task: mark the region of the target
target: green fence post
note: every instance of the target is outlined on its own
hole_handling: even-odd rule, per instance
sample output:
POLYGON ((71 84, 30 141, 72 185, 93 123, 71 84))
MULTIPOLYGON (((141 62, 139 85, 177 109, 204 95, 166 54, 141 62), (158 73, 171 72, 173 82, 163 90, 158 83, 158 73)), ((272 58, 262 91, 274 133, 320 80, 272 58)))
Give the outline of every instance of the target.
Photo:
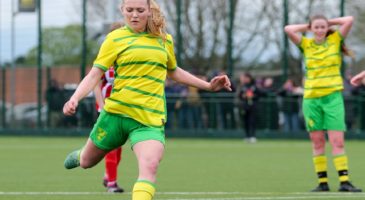
POLYGON ((235 4, 234 0, 229 0, 229 7, 228 5, 229 13, 229 20, 227 38, 227 58, 228 72, 229 77, 232 77, 233 73, 234 66, 233 59, 233 36, 234 20, 235 4))
POLYGON ((2 68, 2 114, 1 112, 2 118, 2 127, 5 128, 6 128, 6 86, 5 88, 6 81, 6 77, 5 72, 6 74, 5 65, 3 65, 2 68))
POLYGON ((340 16, 344 16, 345 14, 345 0, 340 0, 340 16))
MULTIPOLYGON (((345 14, 345 0, 340 0, 340 15, 342 18, 345 14)), ((345 72, 347 67, 346 62, 345 64, 343 57, 344 57, 342 54, 342 62, 341 73, 343 78, 345 78, 345 72)))
MULTIPOLYGON (((48 99, 49 101, 48 93, 48 89, 47 87, 47 94, 46 92, 47 98, 47 109, 48 107, 47 111, 46 126, 48 128, 50 128, 50 109, 48 99)), ((50 84, 51 86, 51 78, 52 80, 51 73, 51 67, 48 65, 46 68, 46 81, 49 88, 50 84)))
POLYGON ((177 21, 176 26, 177 34, 176 32, 177 42, 177 61, 178 65, 182 66, 182 55, 181 57, 182 51, 182 45, 183 47, 182 38, 181 27, 182 21, 181 17, 182 13, 182 0, 176 0, 176 5, 177 21))
POLYGON ((9 84, 10 96, 10 126, 13 126, 15 121, 15 113, 14 109, 16 102, 15 92, 12 92, 16 90, 16 80, 15 82, 16 76, 16 72, 15 53, 15 43, 16 45, 15 36, 15 18, 17 13, 14 6, 14 2, 12 0, 11 5, 11 53, 10 51, 11 57, 10 76, 9 80, 10 86, 9 84))
POLYGON ((82 49, 81 70, 80 72, 81 76, 81 80, 85 77, 86 71, 87 53, 87 40, 86 42, 87 36, 87 31, 86 27, 87 17, 86 19, 87 13, 87 0, 82 0, 82 49))
POLYGON ((38 68, 37 72, 38 71, 37 75, 38 77, 37 84, 38 82, 37 89, 38 95, 37 115, 37 127, 40 128, 42 127, 41 117, 42 113, 41 114, 42 100, 42 21, 41 4, 41 0, 37 0, 38 28, 38 54, 37 58, 38 68))
POLYGON ((283 38, 283 42, 282 59, 282 67, 283 73, 282 78, 282 82, 285 82, 288 77, 288 53, 289 43, 288 38, 284 30, 284 27, 289 24, 289 13, 288 4, 288 0, 283 0, 283 38))
MULTIPOLYGON (((5 85, 6 83, 5 78, 6 80, 5 72, 6 74, 5 66, 2 62, 2 54, 1 37, 2 39, 1 30, 0 32, 0 59, 1 77, 1 98, 2 102, 1 117, 2 121, 1 119, 2 128, 6 128, 6 100, 5 95, 6 95, 5 91, 6 89, 5 85)), ((0 14, 0 29, 1 29, 2 19, 0 14)), ((1 9, 1 2, 0 4, 0 11, 1 9)))

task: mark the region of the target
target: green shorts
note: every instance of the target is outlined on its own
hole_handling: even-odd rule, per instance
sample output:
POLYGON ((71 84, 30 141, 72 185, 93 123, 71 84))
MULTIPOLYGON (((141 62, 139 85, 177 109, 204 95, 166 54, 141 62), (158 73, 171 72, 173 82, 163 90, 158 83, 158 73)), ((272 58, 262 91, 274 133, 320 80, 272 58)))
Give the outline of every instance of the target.
POLYGON ((131 118, 109 113, 103 110, 100 114, 97 121, 92 130, 90 134, 90 138, 95 145, 99 148, 106 151, 112 150, 125 144, 128 138, 130 140, 132 148, 136 143, 148 140, 155 140, 159 141, 163 144, 165 144, 165 140, 164 127, 158 128, 150 127, 142 124, 131 118))
POLYGON ((315 98, 303 99, 303 113, 305 118, 306 126, 307 131, 311 132, 314 131, 325 130, 342 131, 346 131, 344 103, 342 93, 339 91, 333 93, 326 96, 315 98))

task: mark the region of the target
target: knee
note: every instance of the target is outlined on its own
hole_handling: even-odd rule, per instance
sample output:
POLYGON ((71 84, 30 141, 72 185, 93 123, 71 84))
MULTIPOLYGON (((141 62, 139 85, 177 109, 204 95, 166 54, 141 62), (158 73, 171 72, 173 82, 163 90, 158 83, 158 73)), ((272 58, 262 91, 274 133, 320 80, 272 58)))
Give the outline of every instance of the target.
POLYGON ((81 168, 86 169, 93 167, 93 166, 92 162, 88 159, 85 158, 81 156, 80 161, 80 166, 81 168))
POLYGON ((324 149, 325 148, 325 144, 323 143, 321 143, 317 142, 319 143, 315 143, 314 142, 313 147, 315 151, 320 151, 324 149))
POLYGON ((318 139, 312 139, 313 148, 315 151, 319 151, 324 149, 325 147, 325 141, 326 140, 322 139, 316 138, 318 139))
POLYGON ((153 158, 154 159, 149 158, 151 159, 144 159, 140 164, 141 168, 143 168, 147 171, 152 174, 156 174, 157 173, 157 169, 159 165, 160 161, 160 160, 153 158))
POLYGON ((332 144, 333 148, 339 149, 343 149, 344 147, 344 140, 340 139, 336 139, 332 141, 332 144))

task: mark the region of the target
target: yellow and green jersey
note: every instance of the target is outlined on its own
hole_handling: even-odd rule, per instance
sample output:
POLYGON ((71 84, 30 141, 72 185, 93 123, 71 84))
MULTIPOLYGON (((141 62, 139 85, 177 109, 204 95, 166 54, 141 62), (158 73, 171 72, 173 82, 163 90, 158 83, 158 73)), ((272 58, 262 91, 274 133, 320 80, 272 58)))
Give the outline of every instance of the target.
POLYGON ((174 45, 171 35, 167 35, 166 42, 159 37, 155 37, 147 33, 134 33, 130 27, 126 26, 108 34, 100 49, 98 56, 94 62, 94 66, 106 71, 110 66, 114 66, 115 74, 114 86, 110 97, 106 99, 104 109, 107 112, 131 118, 147 126, 159 127, 163 126, 166 121, 166 112, 164 86, 167 74, 167 70, 175 70, 177 66, 174 50, 174 45))
POLYGON ((341 34, 337 30, 333 34, 329 35, 324 43, 320 44, 316 44, 314 38, 308 38, 303 36, 299 47, 302 52, 304 57, 305 71, 304 98, 315 98, 324 96, 328 95, 332 93, 343 89, 343 82, 340 70, 342 62, 341 49, 341 45, 343 41, 341 34))

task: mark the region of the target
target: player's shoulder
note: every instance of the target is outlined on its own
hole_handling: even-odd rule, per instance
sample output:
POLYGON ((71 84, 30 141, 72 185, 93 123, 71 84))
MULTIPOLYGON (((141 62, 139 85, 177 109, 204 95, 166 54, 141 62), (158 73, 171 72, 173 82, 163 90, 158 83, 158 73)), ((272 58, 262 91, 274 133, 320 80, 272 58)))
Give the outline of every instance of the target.
POLYGON ((169 44, 173 44, 173 39, 172 35, 167 33, 166 36, 166 42, 169 44))
POLYGON ((107 39, 114 40, 118 40, 118 38, 120 38, 130 35, 130 32, 127 27, 124 26, 124 27, 119 28, 110 32, 106 37, 107 39))
POLYGON ((330 39, 335 40, 339 40, 343 39, 343 37, 340 32, 339 30, 334 30, 336 31, 332 31, 334 32, 327 37, 330 39))
POLYGON ((314 39, 314 38, 304 36, 303 35, 299 44, 301 46, 309 45, 314 39))

